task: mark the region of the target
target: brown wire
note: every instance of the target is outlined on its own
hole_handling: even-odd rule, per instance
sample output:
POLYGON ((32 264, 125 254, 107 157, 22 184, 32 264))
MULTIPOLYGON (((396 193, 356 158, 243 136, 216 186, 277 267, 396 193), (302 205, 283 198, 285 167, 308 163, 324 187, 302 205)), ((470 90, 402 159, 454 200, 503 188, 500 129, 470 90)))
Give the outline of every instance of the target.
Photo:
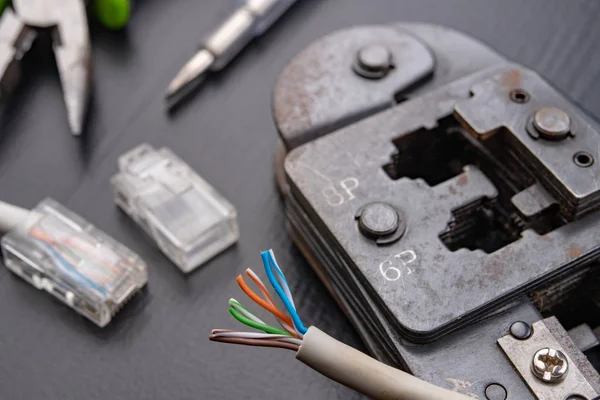
POLYGON ((226 333, 235 332, 234 330, 228 329, 213 329, 211 332, 211 334, 226 333))
POLYGON ((286 349, 294 351, 299 351, 299 346, 292 343, 281 342, 272 340, 258 339, 239 338, 219 337, 209 336, 209 340, 219 342, 236 344, 245 345, 265 347, 273 347, 286 349))

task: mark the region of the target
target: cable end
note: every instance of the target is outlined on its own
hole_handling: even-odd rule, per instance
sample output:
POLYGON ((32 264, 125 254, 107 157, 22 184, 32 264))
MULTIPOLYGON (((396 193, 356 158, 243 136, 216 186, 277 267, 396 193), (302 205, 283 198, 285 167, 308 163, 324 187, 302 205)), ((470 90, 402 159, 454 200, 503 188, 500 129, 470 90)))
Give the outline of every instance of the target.
POLYGON ((184 66, 168 86, 165 96, 166 105, 170 109, 177 105, 183 99, 202 83, 209 71, 215 60, 213 54, 206 49, 202 49, 195 54, 184 66))
POLYGON ((32 214, 32 212, 26 209, 7 203, 0 201, 0 234, 7 233, 18 227, 28 220, 32 214))

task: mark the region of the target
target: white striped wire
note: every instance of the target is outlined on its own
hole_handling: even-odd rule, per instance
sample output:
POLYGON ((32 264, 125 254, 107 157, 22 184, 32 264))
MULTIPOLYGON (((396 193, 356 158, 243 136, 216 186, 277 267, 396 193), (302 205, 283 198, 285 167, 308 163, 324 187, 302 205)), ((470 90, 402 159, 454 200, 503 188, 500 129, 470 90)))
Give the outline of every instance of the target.
MULTIPOLYGON (((295 334, 302 338, 303 336, 295 326, 291 326, 284 321, 276 317, 278 321, 282 328, 292 334, 295 334)), ((253 277, 252 278, 256 280, 262 288, 267 291, 266 287, 262 281, 258 276, 252 269, 248 268, 246 272, 253 277)), ((267 296, 263 299, 272 306, 276 307, 271 300, 267 296)), ((289 287, 288 290, 289 293, 289 287)), ((290 295, 291 297, 291 292, 290 295)), ((292 322, 293 324, 293 319, 292 322)))
POLYGON ((236 300, 232 298, 229 300, 229 304, 237 311, 241 314, 245 316, 255 322, 263 325, 267 325, 266 323, 242 307, 240 303, 236 300))
POLYGON ((232 338, 255 339, 272 340, 282 342, 291 343, 299 346, 303 344, 302 339, 292 338, 284 335, 270 334, 265 333, 249 332, 231 331, 215 329, 212 333, 214 337, 227 337, 232 338))
POLYGON ((278 265, 272 248, 269 252, 272 259, 277 273, 274 275, 284 291, 294 310, 296 310, 296 308, 291 291, 287 282, 286 279, 283 278, 284 276, 282 271, 278 265))

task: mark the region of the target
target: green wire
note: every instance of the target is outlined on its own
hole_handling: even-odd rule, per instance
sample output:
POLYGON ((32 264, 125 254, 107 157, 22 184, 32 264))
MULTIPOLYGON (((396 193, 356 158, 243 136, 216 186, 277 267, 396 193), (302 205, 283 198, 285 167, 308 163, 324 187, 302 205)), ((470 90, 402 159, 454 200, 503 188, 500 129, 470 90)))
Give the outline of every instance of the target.
POLYGON ((276 334, 280 335, 291 336, 289 333, 281 329, 276 328, 272 326, 258 323, 248 318, 241 314, 236 310, 232 307, 229 307, 230 314, 240 322, 250 327, 272 334, 276 334))
MULTIPOLYGON (((232 299, 229 300, 229 304, 232 306, 236 306, 240 308, 247 313, 253 317, 260 320, 260 319, 247 309, 240 303, 236 300, 232 298, 232 299)), ((243 313, 242 314, 243 316, 243 313)))

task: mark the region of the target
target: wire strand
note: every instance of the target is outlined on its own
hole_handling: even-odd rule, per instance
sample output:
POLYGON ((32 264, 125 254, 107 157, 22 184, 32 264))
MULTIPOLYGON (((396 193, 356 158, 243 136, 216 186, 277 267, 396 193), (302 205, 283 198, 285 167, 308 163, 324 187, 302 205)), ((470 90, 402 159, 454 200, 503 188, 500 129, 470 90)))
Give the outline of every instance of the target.
MULTIPOLYGON (((258 280, 257 282, 252 275, 249 275, 252 280, 256 283, 265 295, 266 299, 264 299, 257 295, 246 283, 241 275, 240 275, 235 279, 243 292, 252 300, 257 304, 274 315, 278 320, 284 329, 291 334, 300 335, 293 327, 293 323, 291 318, 276 307, 272 299, 264 286, 257 276, 255 276, 258 280)), ((249 270, 254 274, 253 271, 249 270)))
POLYGON ((266 323, 257 317, 240 304, 238 301, 233 298, 232 297, 229 301, 229 305, 233 307, 237 311, 241 314, 257 323, 265 325, 267 325, 266 323))
POLYGON ((234 308, 230 306, 229 311, 232 316, 240 322, 250 327, 263 331, 267 333, 283 335, 290 336, 290 334, 283 330, 269 325, 258 323, 246 317, 240 313, 234 308))
POLYGON ((237 331, 223 332, 215 331, 214 329, 212 333, 214 337, 248 338, 246 339, 259 339, 272 340, 295 344, 299 346, 302 345, 302 340, 283 335, 270 334, 254 332, 243 332, 237 331))
POLYGON ((245 294, 252 300, 260 306, 265 309, 271 313, 277 318, 282 320, 290 324, 293 322, 290 317, 284 313, 271 303, 264 299, 258 296, 246 283, 240 274, 236 279, 237 283, 245 294))
POLYGON ((291 304, 295 311, 296 308, 288 281, 280 268, 276 260, 274 253, 270 248, 269 253, 272 263, 274 266, 278 275, 279 284, 283 283, 283 289, 291 304))
MULTIPOLYGON (((297 313, 295 304, 291 292, 288 281, 276 261, 273 250, 271 248, 269 251, 269 262, 271 267, 274 268, 276 273, 275 278, 279 284, 290 304, 293 309, 288 312, 293 315, 295 314, 299 320, 301 319, 297 313)), ((295 331, 300 332, 293 317, 292 322, 295 331)), ((301 320, 299 324, 303 326, 301 320)))
POLYGON ((270 347, 281 348, 291 350, 296 352, 299 350, 299 346, 295 344, 282 342, 259 339, 228 338, 226 337, 217 337, 210 335, 209 340, 218 342, 244 345, 266 347, 270 347))
MULTIPOLYGON (((294 326, 300 333, 305 334, 308 329, 303 324, 293 305, 273 273, 273 269, 278 268, 274 264, 271 254, 271 251, 265 251, 261 253, 262 260, 268 279, 279 296, 291 317, 294 326)), ((279 273, 280 271, 282 276, 283 274, 279 269, 279 273)), ((285 278, 283 278, 284 282, 285 278)))
POLYGON ((282 328, 289 332, 293 335, 300 338, 303 336, 294 326, 293 322, 289 316, 280 310, 276 305, 274 301, 263 282, 253 270, 248 267, 245 272, 248 277, 257 285, 263 294, 264 300, 272 306, 272 307, 279 312, 273 314, 277 319, 282 328))

